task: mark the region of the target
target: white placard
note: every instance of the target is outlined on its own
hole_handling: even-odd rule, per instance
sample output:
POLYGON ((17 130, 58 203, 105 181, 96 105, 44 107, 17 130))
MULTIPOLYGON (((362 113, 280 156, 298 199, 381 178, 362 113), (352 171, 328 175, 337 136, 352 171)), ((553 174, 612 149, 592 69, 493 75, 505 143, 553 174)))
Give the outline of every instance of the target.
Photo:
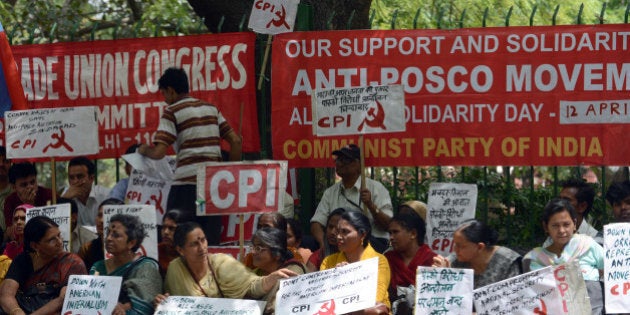
MULTIPOLYGON (((105 236, 103 241, 105 242, 106 236, 108 232, 110 219, 114 214, 128 214, 138 216, 147 234, 136 253, 139 255, 147 256, 158 260, 158 234, 156 220, 155 207, 152 205, 105 205, 103 209, 104 230, 105 236)), ((112 257, 106 251, 104 245, 105 257, 107 258, 112 257)))
POLYGON ((405 117, 404 92, 401 85, 390 85, 388 86, 373 86, 353 88, 320 90, 315 91, 312 97, 313 133, 318 136, 347 135, 399 132, 405 131, 405 117))
POLYGON ((253 5, 249 20, 248 27, 258 33, 272 35, 294 31, 293 30, 298 8, 299 0, 255 0, 253 5))
POLYGON ((122 277, 114 276, 73 275, 71 275, 69 279, 61 314, 67 315, 76 314, 112 314, 113 311, 117 304, 122 281, 122 277))
POLYGON ((237 299, 200 297, 188 296, 170 296, 158 305, 154 315, 185 315, 216 314, 261 315, 267 302, 261 301, 237 299))
POLYGON ((427 206, 428 210, 427 215, 427 243, 434 252, 443 256, 448 256, 453 250, 453 234, 457 228, 462 222, 475 218, 476 205, 478 190, 476 184, 446 183, 432 183, 429 189, 427 206))
POLYGON ((630 307, 630 223, 616 223, 604 225, 604 275, 605 297, 605 308, 607 313, 627 313, 630 307))
POLYGON ((48 206, 31 208, 26 211, 26 223, 32 218, 38 216, 45 216, 51 219, 59 225, 59 229, 63 240, 63 247, 64 251, 70 251, 71 237, 71 224, 70 220, 71 212, 71 207, 69 203, 63 203, 65 204, 60 204, 48 206))
POLYGON ((340 267, 307 274, 280 281, 279 289, 276 295, 276 304, 275 311, 277 315, 291 314, 295 315, 308 314, 315 314, 319 311, 325 311, 329 314, 341 314, 364 309, 374 306, 376 302, 376 296, 378 272, 378 258, 376 257, 340 267))
POLYGON ((524 314, 564 314, 562 304, 562 300, 554 276, 554 271, 553 267, 549 266, 542 269, 533 271, 479 288, 473 291, 473 299, 477 315, 485 315, 508 314, 513 315, 524 314))
POLYGON ((590 300, 587 291, 585 282, 579 264, 577 260, 573 260, 572 262, 554 266, 554 275, 562 300, 563 310, 565 314, 576 315, 587 315, 592 314, 590 300))
MULTIPOLYGON (((125 194, 125 200, 127 204, 151 205, 155 206, 156 212, 156 222, 161 223, 167 208, 167 201, 172 182, 173 181, 149 175, 150 173, 145 173, 134 168, 131 173, 129 179, 126 193, 125 194)), ((169 157, 168 160, 172 162, 171 165, 174 171, 176 163, 174 159, 169 157)))
POLYGON ((13 111, 5 112, 6 127, 5 132, 7 152, 7 158, 28 158, 74 156, 89 155, 99 153, 98 126, 96 107, 92 106, 82 106, 80 107, 54 108, 13 111))
POLYGON ((416 294, 415 315, 434 314, 468 314, 472 309, 472 297, 474 273, 473 269, 435 268, 418 266, 416 276, 416 294))

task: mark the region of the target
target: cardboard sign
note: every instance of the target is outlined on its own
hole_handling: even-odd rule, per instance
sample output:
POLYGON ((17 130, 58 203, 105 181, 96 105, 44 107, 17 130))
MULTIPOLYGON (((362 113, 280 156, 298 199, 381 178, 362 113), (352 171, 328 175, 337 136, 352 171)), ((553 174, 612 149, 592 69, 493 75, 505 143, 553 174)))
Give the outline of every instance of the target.
POLYGON ((27 158, 73 156, 89 155, 98 153, 99 149, 98 136, 98 125, 96 115, 96 108, 92 106, 80 107, 54 108, 30 110, 11 111, 5 113, 6 125, 6 135, 7 158, 27 158))
POLYGON ((55 205, 31 208, 26 211, 26 223, 32 218, 38 216, 45 216, 51 219, 60 226, 59 228, 63 242, 63 247, 64 251, 70 251, 71 237, 71 224, 70 220, 71 212, 71 207, 69 203, 55 205))
POLYGON ((249 162, 210 163, 199 166, 197 180, 197 191, 201 201, 197 215, 214 215, 269 212, 279 211, 283 205, 283 197, 286 189, 287 173, 287 161, 251 161, 249 162))
POLYGON ((324 314, 341 314, 364 309, 375 305, 376 297, 378 270, 378 258, 372 258, 340 267, 307 274, 280 281, 279 289, 276 295, 276 314, 280 315, 291 314, 299 315, 324 314))
MULTIPOLYGON (((108 205, 103 207, 104 232, 105 236, 103 241, 104 243, 109 230, 109 224, 111 217, 115 214, 128 214, 138 216, 147 234, 136 253, 138 255, 147 256, 158 260, 158 233, 156 223, 156 211, 154 205, 108 205)), ((105 254, 106 258, 112 257, 106 250, 104 245, 105 254)))
POLYGON ((73 275, 71 275, 69 279, 61 314, 68 315, 77 314, 112 314, 113 311, 117 304, 122 281, 122 277, 114 276, 73 275))
POLYGON ((436 268, 419 266, 417 270, 416 279, 416 296, 415 315, 434 314, 468 314, 472 309, 472 296, 474 272, 472 269, 436 268))
POLYGON ((170 296, 158 305, 154 315, 188 315, 211 314, 228 314, 251 315, 261 315, 267 302, 261 301, 237 299, 200 297, 188 296, 170 296))
POLYGON ((626 313, 630 308, 630 223, 616 223, 604 225, 604 249, 605 253, 604 260, 605 307, 607 313, 626 313))
POLYGON ((587 315, 592 314, 590 301, 579 263, 575 259, 572 262, 554 266, 554 277, 562 299, 562 303, 564 314, 577 315, 587 315))
POLYGON ((476 204, 478 192, 476 184, 442 183, 432 183, 429 189, 427 207, 428 207, 427 220, 427 234, 428 244, 433 251, 443 256, 446 256, 453 251, 453 244, 452 240, 453 234, 457 228, 462 222, 475 218, 476 204))
POLYGON ((318 136, 345 135, 397 132, 405 131, 405 118, 404 93, 401 85, 393 85, 389 86, 372 86, 356 88, 315 90, 312 100, 313 124, 313 133, 318 136))
POLYGON ((545 268, 533 271, 479 288, 473 291, 473 301, 478 315, 513 314, 563 314, 562 299, 558 290, 554 275, 553 267, 549 266, 545 268))
POLYGON ((273 35, 292 31, 293 29, 298 8, 299 0, 256 0, 253 5, 249 20, 248 27, 257 33, 273 35))

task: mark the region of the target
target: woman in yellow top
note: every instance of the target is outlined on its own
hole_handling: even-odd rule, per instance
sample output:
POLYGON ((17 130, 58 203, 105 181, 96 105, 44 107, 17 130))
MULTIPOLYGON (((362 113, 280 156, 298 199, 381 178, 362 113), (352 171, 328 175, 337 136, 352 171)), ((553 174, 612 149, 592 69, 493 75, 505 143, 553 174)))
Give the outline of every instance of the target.
POLYGON ((390 304, 388 294, 388 290, 391 275, 389 265, 385 256, 375 251, 368 242, 371 234, 371 226, 369 220, 363 213, 352 210, 347 210, 339 219, 337 227, 337 244, 339 252, 328 256, 323 260, 320 270, 330 269, 359 261, 377 257, 379 261, 378 268, 376 306, 355 313, 357 314, 389 314, 390 304))

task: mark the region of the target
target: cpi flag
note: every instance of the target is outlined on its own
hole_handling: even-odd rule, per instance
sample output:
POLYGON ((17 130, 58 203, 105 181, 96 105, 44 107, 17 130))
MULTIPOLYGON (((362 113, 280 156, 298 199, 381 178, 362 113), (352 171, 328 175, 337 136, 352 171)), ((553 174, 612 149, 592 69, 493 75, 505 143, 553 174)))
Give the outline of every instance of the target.
POLYGON ((23 89, 20 82, 20 76, 4 29, 0 22, 0 67, 3 71, 0 71, 0 117, 4 118, 4 112, 12 109, 14 110, 27 109, 26 102, 23 89))
POLYGON ((293 31, 299 0, 255 0, 250 17, 248 27, 258 33, 274 35, 293 31))

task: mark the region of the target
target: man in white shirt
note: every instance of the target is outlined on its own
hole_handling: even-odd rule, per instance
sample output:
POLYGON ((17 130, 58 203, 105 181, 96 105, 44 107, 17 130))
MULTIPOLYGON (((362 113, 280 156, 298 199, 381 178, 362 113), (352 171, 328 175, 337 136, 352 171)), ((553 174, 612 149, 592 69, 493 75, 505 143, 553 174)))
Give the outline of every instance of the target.
POLYGON ((75 201, 79 209, 78 214, 78 224, 81 226, 95 226, 98 209, 99 204, 108 197, 110 189, 94 184, 96 174, 96 167, 92 161, 82 156, 71 159, 68 164, 68 179, 69 187, 63 193, 61 197, 71 199, 75 201))
POLYGON ((387 249, 389 236, 387 232, 389 221, 393 215, 393 208, 389 191, 380 183, 369 178, 365 179, 366 188, 361 189, 361 179, 360 150, 358 146, 351 144, 333 152, 337 174, 341 177, 341 181, 326 189, 311 220, 311 233, 322 248, 324 239, 324 228, 327 222, 328 215, 334 210, 341 207, 361 211, 368 217, 372 226, 372 237, 369 242, 375 250, 382 252, 387 249))

